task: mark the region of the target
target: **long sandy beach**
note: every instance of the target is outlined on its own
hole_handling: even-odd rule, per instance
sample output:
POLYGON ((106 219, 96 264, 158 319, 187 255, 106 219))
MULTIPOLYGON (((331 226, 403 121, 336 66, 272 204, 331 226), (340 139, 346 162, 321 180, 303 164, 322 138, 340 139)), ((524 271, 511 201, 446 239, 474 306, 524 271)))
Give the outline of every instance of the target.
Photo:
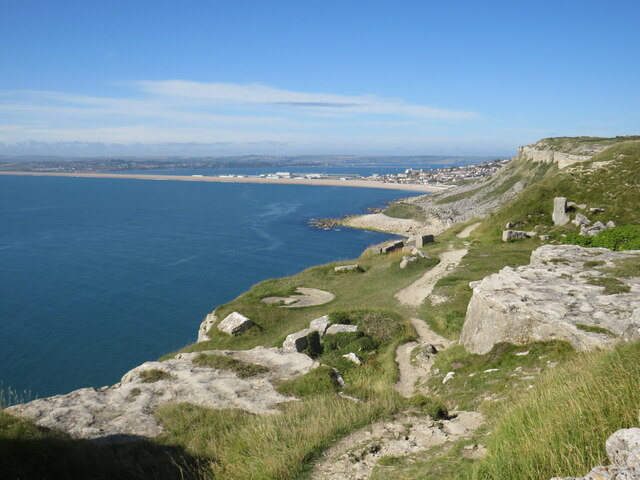
POLYGON ((351 187, 401 190, 431 193, 447 189, 449 187, 413 184, 387 183, 377 181, 363 180, 312 179, 284 178, 240 177, 189 176, 179 175, 101 173, 61 173, 39 172, 10 172, 0 172, 0 175, 35 176, 69 177, 78 178, 100 178, 125 179, 206 182, 239 183, 274 184, 351 187))

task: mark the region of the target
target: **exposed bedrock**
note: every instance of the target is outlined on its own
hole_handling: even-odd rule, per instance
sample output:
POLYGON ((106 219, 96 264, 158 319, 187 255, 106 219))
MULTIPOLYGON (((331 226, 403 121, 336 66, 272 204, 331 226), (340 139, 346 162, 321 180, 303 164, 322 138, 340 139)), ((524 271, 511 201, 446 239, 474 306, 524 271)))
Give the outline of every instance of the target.
POLYGON ((640 338, 640 277, 615 277, 615 270, 625 259, 640 258, 640 251, 615 252, 601 248, 587 248, 570 245, 545 245, 532 252, 530 265, 515 268, 505 267, 498 273, 471 284, 473 290, 460 340, 469 353, 485 354, 498 342, 520 344, 553 339, 567 341, 578 351, 609 347, 620 341, 640 338))

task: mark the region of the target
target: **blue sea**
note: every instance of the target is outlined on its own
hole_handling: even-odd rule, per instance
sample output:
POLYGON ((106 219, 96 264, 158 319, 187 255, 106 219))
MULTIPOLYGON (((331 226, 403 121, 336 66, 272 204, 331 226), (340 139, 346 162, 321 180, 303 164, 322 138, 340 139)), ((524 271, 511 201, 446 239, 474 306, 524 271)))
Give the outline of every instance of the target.
POLYGON ((226 303, 263 279, 290 275, 312 265, 357 257, 367 246, 389 239, 391 235, 350 229, 320 230, 308 227, 308 219, 363 213, 368 206, 382 206, 384 202, 409 195, 403 191, 334 187, 263 185, 135 180, 0 176, 0 380, 4 387, 27 393, 30 398, 47 396, 89 386, 97 387, 117 382, 128 369, 194 342, 201 319, 218 305, 226 303))

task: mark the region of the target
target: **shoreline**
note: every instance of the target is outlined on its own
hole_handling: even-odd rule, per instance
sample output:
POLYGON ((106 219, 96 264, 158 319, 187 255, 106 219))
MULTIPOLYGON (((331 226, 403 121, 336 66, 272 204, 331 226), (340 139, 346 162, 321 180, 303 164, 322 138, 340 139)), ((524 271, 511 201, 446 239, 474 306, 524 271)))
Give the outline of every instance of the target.
POLYGON ((39 176, 83 178, 135 179, 140 180, 175 181, 210 182, 219 183, 241 183, 264 184, 296 185, 311 186, 330 186, 387 189, 429 193, 433 193, 449 189, 451 187, 414 184, 405 184, 387 183, 368 180, 344 180, 322 179, 298 179, 276 178, 246 177, 198 177, 181 175, 135 174, 91 173, 65 173, 43 172, 20 172, 0 171, 0 175, 27 176, 39 176))

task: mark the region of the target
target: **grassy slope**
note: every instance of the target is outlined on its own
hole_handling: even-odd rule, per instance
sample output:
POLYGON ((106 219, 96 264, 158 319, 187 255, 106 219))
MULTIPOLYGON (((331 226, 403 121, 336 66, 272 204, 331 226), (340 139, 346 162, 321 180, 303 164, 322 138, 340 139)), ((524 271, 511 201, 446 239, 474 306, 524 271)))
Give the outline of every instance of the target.
MULTIPOLYGON (((468 355, 457 346, 437 358, 440 373, 430 387, 451 407, 479 408, 490 417, 493 434, 480 433, 472 441, 487 443, 491 455, 481 464, 459 457, 464 441, 447 450, 389 460, 375 472, 375 478, 518 478, 526 468, 537 473, 530 478, 546 478, 556 474, 575 473, 601 460, 602 444, 610 430, 627 424, 630 412, 634 414, 639 400, 628 392, 637 387, 639 356, 635 345, 611 354, 577 356, 563 344, 548 342, 528 346, 528 356, 514 355, 523 348, 501 345, 485 356, 468 355), (533 449, 530 455, 513 455, 523 449, 532 449, 530 440, 555 431, 554 419, 566 420, 550 444, 561 453, 556 456, 533 449), (572 401, 576 412, 587 411, 605 426, 590 432, 581 416, 562 416, 565 403, 572 401), (578 395, 604 385, 623 393, 610 401, 601 395, 578 395), (543 381, 531 394, 521 393, 527 384, 537 385, 541 374, 543 381), (456 371, 454 379, 442 386, 441 377, 448 371, 456 371), (547 392, 544 402, 534 403, 538 392, 547 392), (588 446, 593 456, 582 457, 578 451, 588 446), (504 413, 505 399, 512 399, 513 406, 504 413), (540 457, 551 459, 536 471, 540 457), (617 369, 622 362, 628 367, 623 373, 617 369), (529 428, 539 436, 528 436, 529 428), (520 423, 528 428, 516 430, 520 423)), ((589 161, 558 174, 556 167, 540 163, 525 171, 526 164, 516 160, 488 182, 495 188, 515 183, 517 178, 536 183, 483 222, 470 238, 469 253, 455 272, 439 281, 434 293, 447 299, 439 305, 423 305, 417 313, 400 306, 392 295, 433 266, 437 260, 419 262, 406 270, 399 270, 400 254, 361 258, 358 262, 365 272, 333 273, 333 264, 311 268, 293 277, 264 281, 237 299, 216 309, 221 318, 235 309, 255 320, 259 327, 233 339, 212 329, 212 341, 186 347, 187 351, 224 348, 251 348, 258 345, 279 345, 287 334, 305 328, 310 320, 330 312, 367 308, 391 310, 402 322, 415 313, 452 339, 459 333, 471 291, 468 284, 504 267, 528 263, 530 252, 541 244, 536 238, 504 245, 499 236, 506 221, 520 221, 527 231, 540 224, 541 230, 556 236, 575 227, 553 228, 550 217, 553 196, 565 196, 574 201, 607 208, 601 219, 625 223, 639 223, 637 208, 640 195, 640 142, 627 142, 610 148, 589 161), (260 297, 289 295, 298 286, 319 288, 337 293, 336 299, 324 306, 290 309, 260 303, 260 297), (590 170, 595 162, 612 161, 606 172, 590 170)), ((407 406, 391 387, 398 375, 393 356, 397 345, 411 336, 402 329, 360 367, 345 371, 350 392, 367 401, 355 404, 339 397, 324 369, 282 386, 283 392, 298 394, 303 399, 283 406, 280 415, 258 416, 235 410, 217 411, 185 405, 166 406, 157 413, 169 432, 165 438, 139 445, 143 459, 157 456, 159 473, 145 463, 119 476, 129 465, 129 452, 116 449, 87 453, 86 442, 75 442, 61 435, 42 431, 21 420, 17 429, 8 415, 0 415, 0 466, 38 468, 39 462, 26 461, 26 451, 44 452, 40 457, 47 463, 47 452, 82 458, 68 467, 69 476, 83 476, 86 461, 98 465, 108 461, 116 473, 107 478, 158 478, 176 476, 173 462, 167 461, 166 448, 187 467, 187 479, 197 474, 209 478, 299 478, 316 455, 341 436, 366 423, 407 406), (21 442, 33 436, 39 440, 33 444, 21 442), (328 388, 314 389, 315 381, 328 388), (27 445, 36 449, 19 451, 27 445)), ((441 235, 436 243, 424 249, 434 257, 451 246, 461 248, 463 241, 454 236, 467 225, 459 225, 441 235)))

